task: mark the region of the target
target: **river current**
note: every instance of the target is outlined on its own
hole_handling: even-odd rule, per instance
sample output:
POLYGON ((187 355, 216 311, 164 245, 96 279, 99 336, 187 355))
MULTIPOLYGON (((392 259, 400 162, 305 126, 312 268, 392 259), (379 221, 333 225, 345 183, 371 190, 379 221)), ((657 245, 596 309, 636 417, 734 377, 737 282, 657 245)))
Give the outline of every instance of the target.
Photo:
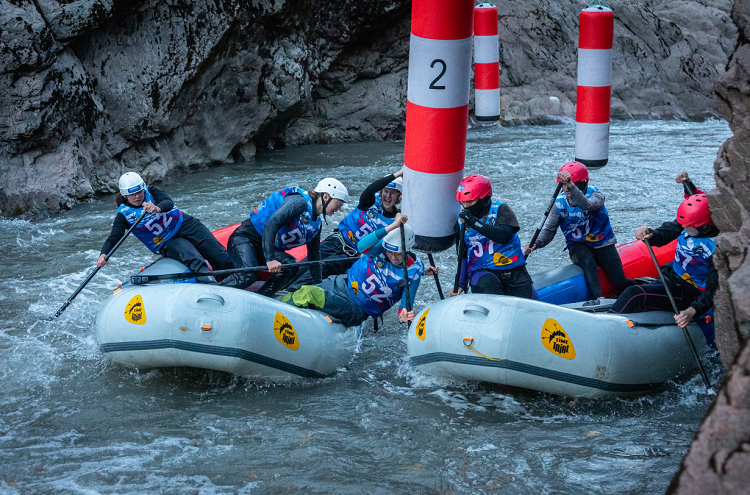
MULTIPOLYGON (((0 482, 0 494, 110 494, 385 493, 622 494, 664 493, 710 404, 699 376, 672 385, 662 392, 635 399, 581 399, 574 403, 560 397, 478 383, 451 382, 421 374, 409 366, 406 350, 406 327, 398 325, 392 309, 376 334, 371 321, 364 324, 360 349, 346 368, 323 380, 301 379, 284 385, 256 382, 222 373, 191 369, 134 370, 109 363, 100 351, 93 330, 98 309, 114 287, 155 258, 134 238, 129 239, 56 322, 40 321, 58 309, 91 271, 115 214, 113 196, 107 196, 41 220, 0 220, 0 482)), ((655 226, 674 217, 683 189, 673 181, 678 171, 686 169, 698 187, 711 190, 717 147, 732 134, 724 121, 700 123, 666 122, 613 123, 611 131, 610 163, 592 174, 590 184, 602 190, 619 243, 631 241, 637 225, 655 226)), ((290 185, 313 186, 323 176, 339 177, 356 197, 372 180, 399 169, 403 161, 403 141, 295 147, 262 153, 251 163, 225 166, 165 180, 160 185, 182 210, 202 220, 212 230, 244 220, 252 207, 276 189, 290 185)), ((528 242, 554 188, 557 168, 573 157, 574 125, 544 127, 486 128, 469 130, 465 173, 483 173, 493 181, 494 197, 508 203, 520 218, 522 243, 528 242)), ((531 274, 570 262, 560 232, 550 246, 531 255, 528 264, 531 274)), ((437 253, 444 291, 449 291, 456 265, 455 252, 437 253)), ((433 280, 424 277, 415 306, 419 309, 439 298, 433 280)), ((716 355, 705 361, 714 384, 723 377, 716 355)), ((343 215, 338 213, 324 230, 324 238, 343 215)))

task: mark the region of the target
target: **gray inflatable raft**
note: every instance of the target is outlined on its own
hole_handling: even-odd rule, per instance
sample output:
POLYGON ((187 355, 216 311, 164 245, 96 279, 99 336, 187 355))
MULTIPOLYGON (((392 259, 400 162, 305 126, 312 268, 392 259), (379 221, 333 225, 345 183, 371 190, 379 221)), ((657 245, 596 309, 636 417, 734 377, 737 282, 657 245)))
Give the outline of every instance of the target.
MULTIPOLYGON (((619 315, 589 311, 580 303, 558 306, 532 300, 503 296, 468 294, 439 301, 419 313, 408 334, 408 350, 411 366, 425 373, 452 379, 491 382, 572 397, 641 394, 660 388, 664 383, 695 371, 697 367, 683 332, 675 323, 673 313, 659 312, 619 315)), ((691 322, 687 328, 700 355, 704 355, 707 346, 699 326, 691 322)), ((594 309, 607 310, 605 304, 594 309)))
MULTIPOLYGON (((302 377, 321 378, 347 365, 356 351, 361 333, 360 328, 347 328, 318 311, 300 309, 254 293, 211 285, 188 283, 165 283, 140 286, 127 284, 112 295, 103 305, 96 320, 96 334, 102 351, 111 361, 142 368, 165 367, 194 367, 229 372, 237 375, 274 381, 302 377)), ((186 271, 185 266, 173 260, 161 260, 142 274, 177 273, 186 271)))

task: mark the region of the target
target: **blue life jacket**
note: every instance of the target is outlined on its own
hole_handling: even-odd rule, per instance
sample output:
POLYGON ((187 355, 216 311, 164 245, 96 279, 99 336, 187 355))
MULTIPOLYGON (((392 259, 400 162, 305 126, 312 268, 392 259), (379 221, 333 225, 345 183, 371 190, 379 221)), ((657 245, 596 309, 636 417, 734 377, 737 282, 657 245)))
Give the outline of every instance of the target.
POLYGON ((689 236, 684 229, 678 238, 675 253, 675 257, 672 266, 678 277, 692 285, 700 290, 705 290, 708 272, 708 261, 715 251, 716 244, 713 238, 697 238, 689 236))
POLYGON ((339 223, 338 228, 343 237, 352 248, 357 249, 357 243, 368 234, 386 226, 390 224, 393 220, 385 216, 379 193, 375 195, 375 203, 371 207, 364 211, 356 208, 352 211, 339 223))
POLYGON ((251 222, 262 237, 265 224, 281 205, 284 199, 291 194, 300 194, 305 198, 307 205, 307 210, 303 213, 278 230, 275 241, 275 246, 279 249, 284 251, 304 245, 311 241, 321 229, 322 221, 322 216, 313 222, 313 206, 311 198, 305 190, 294 186, 285 188, 275 192, 255 208, 250 215, 251 222))
MULTIPOLYGON (((157 253, 164 242, 168 241, 177 232, 183 221, 183 212, 174 206, 170 211, 154 214, 149 212, 132 232, 150 251, 157 253)), ((142 207, 136 208, 122 204, 118 207, 117 212, 123 214, 130 226, 134 223, 143 211, 142 207)), ((153 197, 146 186, 145 192, 144 202, 153 202, 153 197)))
MULTIPOLYGON (((350 296, 365 313, 374 318, 379 316, 401 300, 404 292, 403 275, 403 267, 397 267, 390 262, 380 242, 381 252, 373 256, 366 254, 359 258, 347 272, 348 287, 350 296)), ((412 261, 408 266, 409 285, 414 284, 418 285, 425 270, 424 264, 418 259, 408 258, 412 261)))
MULTIPOLYGON (((525 260, 518 235, 514 234, 507 244, 498 244, 484 236, 471 227, 464 233, 464 241, 467 248, 466 255, 468 263, 468 272, 472 273, 478 270, 505 270, 514 268, 525 264, 525 260)), ((492 225, 497 217, 498 208, 504 203, 498 201, 491 204, 486 223, 492 225)), ((464 222, 459 222, 462 231, 464 222)))
MULTIPOLYGON (((605 206, 596 211, 586 211, 577 206, 571 206, 566 199, 565 193, 561 192, 555 202, 561 220, 560 227, 564 235, 567 244, 574 242, 582 242, 593 248, 601 246, 614 238, 607 210, 605 206)), ((585 194, 587 199, 599 189, 589 186, 585 194)))

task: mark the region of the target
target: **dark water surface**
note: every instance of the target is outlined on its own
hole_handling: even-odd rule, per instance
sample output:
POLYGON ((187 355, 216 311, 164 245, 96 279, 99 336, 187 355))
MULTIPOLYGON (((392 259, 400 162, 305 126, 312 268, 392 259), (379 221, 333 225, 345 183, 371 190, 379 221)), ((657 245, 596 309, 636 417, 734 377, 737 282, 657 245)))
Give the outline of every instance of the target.
MULTIPOLYGON (((275 385, 199 370, 132 370, 107 363, 92 333, 97 310, 115 285, 155 258, 133 238, 126 243, 55 323, 37 321, 55 312, 88 274, 111 227, 115 211, 111 195, 42 221, 0 220, 0 469, 0 494, 45 494, 416 493, 493 493, 516 494, 561 493, 664 493, 710 403, 698 376, 655 395, 635 399, 580 400, 573 408, 564 398, 488 385, 443 381, 418 373, 408 365, 405 327, 395 323, 395 311, 390 311, 377 335, 366 322, 360 350, 347 368, 328 378, 275 385)), ((591 184, 603 190, 619 242, 631 241, 637 225, 656 226, 673 217, 683 195, 673 177, 686 169, 700 188, 713 188, 713 163, 719 145, 731 134, 725 121, 704 123, 644 122, 613 124, 609 166, 591 174, 591 184)), ((356 196, 374 179, 399 169, 403 159, 403 142, 299 147, 264 153, 251 163, 221 167, 167 180, 161 184, 178 206, 214 229, 244 220, 252 207, 278 187, 296 184, 312 187, 322 176, 338 176, 356 196)), ((495 197, 511 205, 522 224, 522 241, 527 243, 555 186, 555 170, 573 156, 574 126, 491 128, 469 132, 466 172, 487 174, 493 181, 495 197)), ((531 273, 569 262, 560 233, 552 244, 529 259, 531 273)), ((446 292, 451 284, 456 255, 447 252, 436 255, 446 292)), ((417 310, 438 298, 434 283, 426 278, 420 288, 417 310)), ((714 382, 722 376, 715 356, 708 366, 714 382)), ((338 213, 324 235, 343 217, 338 213)))

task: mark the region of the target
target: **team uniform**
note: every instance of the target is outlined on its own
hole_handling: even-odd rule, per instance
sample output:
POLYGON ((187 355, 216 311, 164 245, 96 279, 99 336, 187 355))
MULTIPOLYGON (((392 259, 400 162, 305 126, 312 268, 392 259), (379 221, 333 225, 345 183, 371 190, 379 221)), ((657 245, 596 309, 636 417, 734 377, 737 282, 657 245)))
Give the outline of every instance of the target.
POLYGON ((492 203, 483 223, 474 219, 468 227, 468 220, 459 221, 459 242, 464 244, 458 249, 466 254, 461 262, 459 285, 466 293, 469 284, 473 293, 497 294, 528 298, 532 298, 532 281, 526 269, 525 259, 518 234, 519 226, 515 215, 510 207, 498 201, 492 203))
MULTIPOLYGON (((697 236, 693 237, 676 221, 670 221, 652 231, 650 242, 653 246, 663 246, 678 238, 675 253, 675 258, 671 264, 662 268, 661 272, 680 312, 692 306, 698 315, 703 315, 712 307, 714 294, 718 288, 718 273, 713 263, 712 257, 716 248, 714 238, 719 232, 713 225, 707 228, 697 236)), ((663 284, 660 280, 652 283, 630 287, 621 294, 610 311, 614 313, 634 313, 646 311, 674 311, 663 284)))
POLYGON ((537 249, 545 246, 552 240, 558 227, 563 233, 571 261, 582 268, 589 291, 594 299, 602 297, 603 293, 596 267, 601 267, 618 293, 636 283, 625 277, 620 257, 616 249, 616 240, 604 202, 604 196, 597 188, 589 186, 584 194, 573 184, 568 193, 562 191, 556 199, 554 206, 535 244, 537 249))
MULTIPOLYGON (((369 317, 376 318, 400 301, 399 311, 404 308, 406 299, 403 267, 393 265, 387 257, 383 239, 386 234, 385 228, 381 228, 360 240, 358 248, 363 254, 344 275, 330 276, 318 285, 305 285, 292 294, 286 296, 283 301, 298 307, 318 309, 341 321, 345 326, 357 326, 369 317)), ((424 263, 408 252, 406 258, 408 275, 409 293, 413 302, 421 279, 425 271, 424 263)))
MULTIPOLYGON (((311 260, 319 260, 320 232, 323 218, 317 213, 311 197, 305 190, 298 187, 288 187, 275 192, 255 208, 250 215, 231 235, 227 245, 230 257, 235 268, 258 266, 274 260, 286 265, 281 272, 276 273, 258 292, 268 296, 286 287, 297 275, 296 259, 284 251, 304 245, 308 245, 308 253, 311 260)), ((257 271, 234 274, 222 281, 222 285, 238 288, 247 288, 257 279, 257 271)), ((319 268, 313 273, 320 280, 319 268)))
MULTIPOLYGON (((208 261, 213 269, 223 269, 232 267, 226 250, 215 238, 211 232, 198 220, 175 207, 172 199, 157 186, 144 186, 144 202, 152 203, 161 209, 162 213, 146 213, 144 217, 131 233, 151 251, 181 262, 194 272, 209 272, 208 261)), ((143 208, 133 206, 123 197, 123 203, 119 205, 110 235, 102 246, 101 253, 106 255, 124 234, 143 213, 143 208)), ((214 279, 207 277, 200 277, 199 282, 212 283, 214 279)))
MULTIPOLYGON (((320 260, 326 260, 335 258, 339 261, 324 263, 321 269, 323 278, 333 275, 344 274, 357 260, 361 254, 357 245, 359 241, 367 235, 390 224, 392 220, 399 211, 396 207, 391 211, 385 211, 381 203, 379 191, 396 181, 394 174, 375 181, 362 192, 358 205, 338 224, 337 228, 333 233, 320 243, 320 260)), ((294 283, 290 285, 290 290, 295 290, 304 285, 315 284, 309 266, 302 266, 294 283)))

